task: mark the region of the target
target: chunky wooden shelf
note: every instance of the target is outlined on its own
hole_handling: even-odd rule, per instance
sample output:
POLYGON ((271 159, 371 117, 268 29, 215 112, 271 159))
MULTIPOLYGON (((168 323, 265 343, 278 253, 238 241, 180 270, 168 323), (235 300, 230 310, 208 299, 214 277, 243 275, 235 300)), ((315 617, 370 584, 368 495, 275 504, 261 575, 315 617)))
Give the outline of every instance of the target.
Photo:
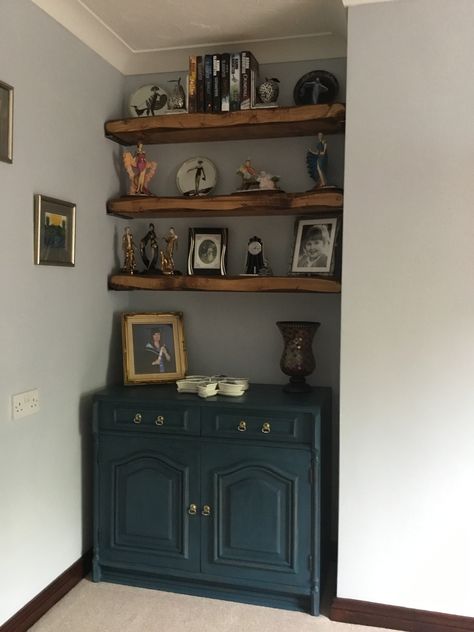
POLYGON ((320 189, 304 193, 264 192, 255 192, 207 197, 166 197, 144 196, 127 196, 107 201, 107 214, 128 218, 172 217, 241 216, 311 214, 317 211, 343 209, 343 195, 340 189, 320 189))
POLYGON ((138 117, 105 122, 105 136, 123 145, 132 145, 140 142, 144 144, 159 144, 272 138, 310 136, 320 132, 327 134, 344 132, 345 112, 345 104, 335 103, 264 109, 256 109, 225 113, 215 113, 171 114, 147 117, 138 117))
POLYGON ((315 293, 340 293, 341 286, 339 281, 319 277, 243 276, 190 276, 186 275, 164 276, 116 274, 109 277, 109 289, 118 290, 206 291, 249 292, 273 292, 296 293, 306 292, 315 293))

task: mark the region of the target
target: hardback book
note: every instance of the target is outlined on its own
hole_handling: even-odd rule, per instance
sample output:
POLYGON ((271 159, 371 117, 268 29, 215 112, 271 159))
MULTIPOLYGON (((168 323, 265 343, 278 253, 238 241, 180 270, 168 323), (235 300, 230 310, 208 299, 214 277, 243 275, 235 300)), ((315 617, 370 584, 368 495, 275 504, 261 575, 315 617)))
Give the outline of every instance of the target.
POLYGON ((241 51, 241 95, 240 110, 249 109, 255 106, 257 99, 257 92, 258 72, 259 66, 257 61, 253 54, 249 51, 241 51))
POLYGON ((212 79, 212 112, 221 112, 221 54, 213 54, 212 79))
POLYGON ((197 72, 196 70, 197 77, 196 81, 197 99, 197 112, 204 112, 204 64, 202 56, 196 56, 196 62, 197 72))
POLYGON ((206 54, 204 57, 204 112, 209 113, 213 111, 213 54, 206 54))
POLYGON ((230 107, 230 111, 235 111, 240 110, 241 81, 241 58, 240 53, 232 53, 230 56, 230 74, 229 79, 230 107))
POLYGON ((221 111, 226 112, 230 111, 230 53, 223 53, 221 56, 221 111))
POLYGON ((188 89, 188 112, 194 113, 198 111, 197 106, 197 56, 190 56, 189 59, 188 89))

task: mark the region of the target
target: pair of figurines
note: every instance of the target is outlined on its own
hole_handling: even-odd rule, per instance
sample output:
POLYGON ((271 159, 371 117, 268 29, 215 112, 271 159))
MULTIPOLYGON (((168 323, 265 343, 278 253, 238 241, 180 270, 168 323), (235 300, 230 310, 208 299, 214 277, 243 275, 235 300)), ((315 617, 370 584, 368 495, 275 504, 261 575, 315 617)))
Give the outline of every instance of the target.
POLYGON ((135 274, 137 270, 136 257, 135 253, 139 252, 145 268, 143 273, 153 274, 176 275, 181 273, 175 269, 174 257, 174 253, 177 247, 177 243, 178 237, 173 227, 170 227, 168 234, 162 239, 165 243, 165 247, 160 250, 153 223, 149 223, 149 228, 145 236, 141 239, 139 249, 135 243, 130 228, 126 226, 122 239, 123 265, 121 271, 127 274, 135 274), (157 268, 158 258, 160 261, 160 268, 157 268))
POLYGON ((241 176, 241 185, 237 192, 256 191, 280 191, 278 184, 280 177, 269 173, 265 171, 258 170, 251 164, 251 160, 248 158, 242 163, 236 173, 241 176))

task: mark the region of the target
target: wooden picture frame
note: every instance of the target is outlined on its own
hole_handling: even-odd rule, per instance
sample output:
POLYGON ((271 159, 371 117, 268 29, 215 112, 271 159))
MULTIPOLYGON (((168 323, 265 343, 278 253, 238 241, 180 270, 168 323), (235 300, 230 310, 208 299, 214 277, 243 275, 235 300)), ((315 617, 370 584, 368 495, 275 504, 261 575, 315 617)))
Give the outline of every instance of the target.
POLYGON ((0 81, 0 161, 11 163, 13 162, 13 111, 14 89, 12 86, 0 81))
POLYGON ((226 273, 228 228, 189 228, 188 275, 220 275, 224 276, 226 273))
POLYGON ((304 276, 321 276, 338 278, 340 274, 340 250, 342 226, 342 213, 330 214, 326 213, 297 219, 295 223, 294 242, 289 274, 304 276))
POLYGON ((75 266, 75 261, 76 204, 38 194, 34 195, 34 264, 43 265, 75 266))
POLYGON ((122 318, 122 336, 124 381, 124 385, 139 384, 152 384, 175 381, 184 377, 187 370, 187 358, 184 339, 183 317, 181 312, 173 312, 167 313, 157 312, 155 313, 123 313, 122 318))

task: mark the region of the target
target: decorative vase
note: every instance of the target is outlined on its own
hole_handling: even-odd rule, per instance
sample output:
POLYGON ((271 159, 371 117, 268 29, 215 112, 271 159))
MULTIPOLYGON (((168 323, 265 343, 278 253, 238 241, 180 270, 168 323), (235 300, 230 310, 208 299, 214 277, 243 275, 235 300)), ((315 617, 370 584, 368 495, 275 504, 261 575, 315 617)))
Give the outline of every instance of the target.
POLYGON ((312 389, 305 381, 305 377, 309 375, 314 371, 315 365, 315 361, 312 349, 312 343, 315 334, 320 325, 320 322, 304 321, 279 321, 276 323, 282 334, 284 342, 284 347, 280 362, 280 368, 286 375, 290 376, 290 380, 283 390, 292 393, 298 393, 307 392, 312 389))

